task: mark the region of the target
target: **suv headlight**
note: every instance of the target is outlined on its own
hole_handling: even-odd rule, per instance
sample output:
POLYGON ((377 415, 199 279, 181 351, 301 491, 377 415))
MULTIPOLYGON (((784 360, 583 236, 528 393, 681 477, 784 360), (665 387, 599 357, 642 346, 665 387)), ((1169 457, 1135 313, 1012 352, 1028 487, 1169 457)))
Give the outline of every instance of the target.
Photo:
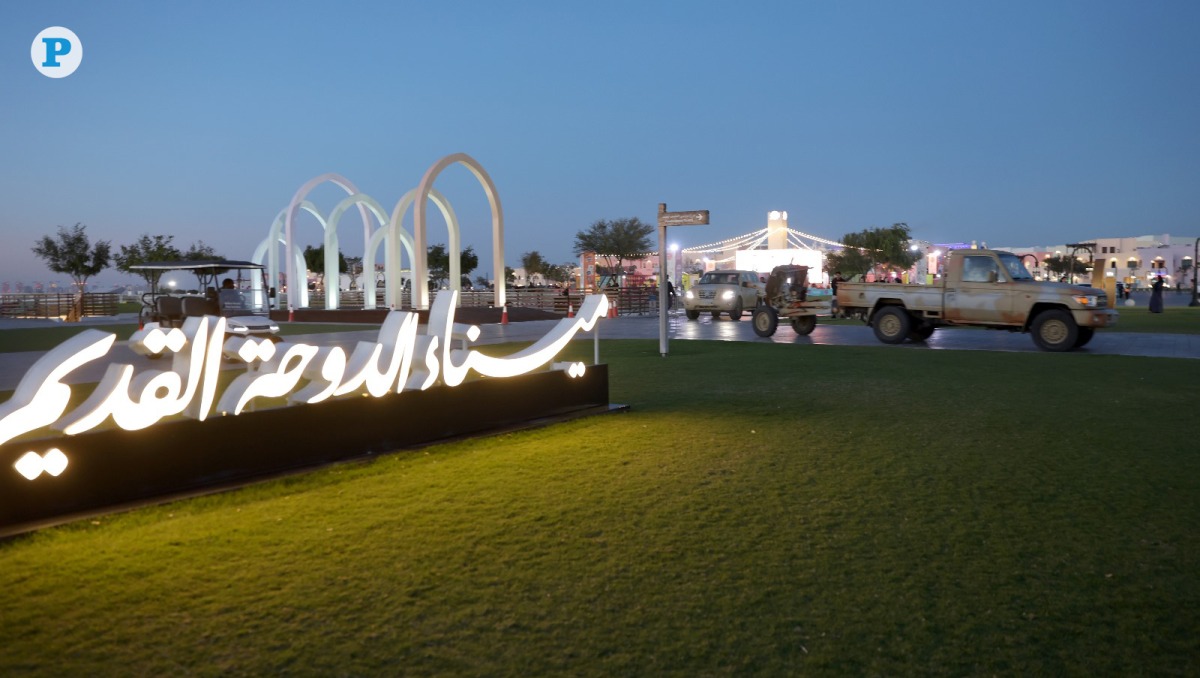
POLYGON ((736 295, 735 291, 729 290, 724 290, 721 295, 722 300, 732 300, 736 295))
POLYGON ((1098 307, 1098 303, 1099 297, 1092 295, 1078 295, 1071 298, 1085 308, 1094 308, 1098 307))
POLYGON ((693 299, 694 295, 693 290, 689 289, 685 292, 684 297, 686 299, 693 299))

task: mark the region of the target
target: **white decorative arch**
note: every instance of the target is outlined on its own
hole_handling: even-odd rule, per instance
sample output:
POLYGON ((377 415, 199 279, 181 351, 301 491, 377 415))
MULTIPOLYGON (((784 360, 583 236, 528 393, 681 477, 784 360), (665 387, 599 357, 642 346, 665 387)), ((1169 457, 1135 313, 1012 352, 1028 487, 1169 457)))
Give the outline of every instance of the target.
MULTIPOLYGON (((358 206, 361 210, 366 209, 375 216, 380 228, 375 229, 375 233, 385 232, 383 228, 388 222, 388 215, 381 205, 367 194, 355 193, 343 199, 331 212, 325 227, 324 252, 325 258, 324 269, 326 273, 325 296, 325 307, 329 310, 338 309, 340 299, 340 287, 337 283, 339 267, 339 247, 337 227, 343 214, 351 207, 358 206), (334 285, 329 284, 329 271, 333 272, 334 285)), ((364 245, 372 240, 373 236, 369 221, 364 220, 364 245)), ((374 286, 364 292, 364 304, 366 298, 370 297, 372 303, 370 307, 374 307, 374 286)), ((367 261, 364 255, 364 268, 367 261)))
MULTIPOLYGON (((465 153, 455 153, 442 158, 427 170, 416 191, 414 202, 414 248, 420 256, 415 257, 413 266, 412 303, 414 308, 425 309, 429 308, 428 265, 424 254, 427 250, 426 204, 433 189, 433 183, 443 170, 456 163, 465 166, 478 180, 485 192, 491 209, 493 233, 493 270, 495 274, 494 305, 501 308, 505 302, 503 233, 503 213, 498 193, 490 177, 478 162, 465 153)), ((451 264, 452 280, 458 280, 457 269, 457 246, 451 245, 451 264)))
MULTIPOLYGON (((352 182, 337 173, 327 173, 311 179, 302 186, 293 197, 287 208, 284 227, 286 251, 291 252, 297 245, 294 238, 294 227, 295 217, 301 208, 301 204, 306 196, 317 186, 326 182, 334 183, 352 196, 359 192, 352 182)), ((303 262, 298 266, 294 257, 286 257, 287 295, 289 309, 307 306, 307 283, 298 277, 298 272, 304 269, 303 262)), ((358 205, 366 236, 364 241, 369 240, 370 222, 367 208, 361 201, 358 205)), ((337 271, 337 252, 336 247, 333 251, 334 261, 333 271, 337 271)), ((326 235, 331 229, 326 228, 326 235)), ((330 255, 327 247, 326 256, 330 255)))
MULTIPOLYGON (((410 233, 403 228, 402 223, 409 208, 413 205, 418 189, 412 189, 398 201, 392 213, 389 229, 389 238, 394 234, 408 250, 410 262, 415 262, 415 247, 410 233)), ((440 210, 447 224, 449 234, 448 247, 452 253, 460 250, 461 238, 459 222, 451 204, 440 192, 431 188, 428 196, 440 210)), ((387 274, 386 297, 394 308, 400 308, 402 300, 402 286, 398 275, 394 276, 387 274)), ((461 293, 461 261, 456 257, 450 257, 450 265, 451 289, 461 293)), ((399 249, 389 243, 385 271, 400 270, 399 249), (397 256, 394 267, 391 258, 393 253, 397 256)), ((375 238, 381 237, 377 230, 375 238)))
MULTIPOLYGON (((363 258, 364 268, 369 265, 373 268, 379 247, 385 244, 385 296, 395 308, 401 308, 400 295, 402 288, 402 269, 401 248, 407 253, 410 263, 414 260, 414 253, 412 237, 408 231, 398 226, 385 229, 378 229, 372 235, 371 239, 366 245, 363 258)), ((376 309, 375 294, 365 294, 364 299, 364 309, 376 309)))
MULTIPOLYGON (((277 251, 280 245, 287 246, 281 234, 275 234, 274 247, 270 241, 270 236, 262 241, 256 248, 250 261, 266 265, 268 273, 267 278, 269 286, 271 282, 278 282, 278 265, 276 260, 273 272, 270 264, 265 264, 263 260, 268 258, 268 254, 277 259, 277 251)), ((262 279, 254 275, 251 280, 251 290, 254 296, 255 303, 265 303, 265 299, 259 296, 262 292, 262 279)), ((302 251, 295 249, 290 253, 299 268, 304 266, 302 251)))
MULTIPOLYGON (((274 220, 266 238, 257 246, 251 261, 261 264, 266 265, 268 285, 278 286, 280 270, 278 256, 278 245, 283 245, 286 249, 287 243, 283 233, 286 216, 288 209, 284 208, 279 212, 274 220)), ((305 200, 300 203, 300 208, 308 212, 316 218, 324 230, 327 225, 324 217, 312 202, 305 200)), ((290 255, 296 260, 298 269, 304 268, 303 254, 298 245, 292 249, 290 255)), ((252 283, 252 290, 256 291, 262 286, 256 278, 252 283)), ((307 285, 303 292, 303 302, 307 305, 307 285)))

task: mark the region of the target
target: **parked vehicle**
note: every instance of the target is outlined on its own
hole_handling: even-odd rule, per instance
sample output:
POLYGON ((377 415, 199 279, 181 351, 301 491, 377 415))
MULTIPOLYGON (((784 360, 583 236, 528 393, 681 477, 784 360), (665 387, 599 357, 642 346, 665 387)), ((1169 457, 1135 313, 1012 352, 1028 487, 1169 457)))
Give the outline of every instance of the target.
POLYGON ((710 312, 715 320, 723 312, 728 314, 731 320, 739 320, 746 309, 753 310, 760 302, 762 291, 757 272, 738 270, 723 270, 704 273, 696 284, 686 291, 683 298, 686 316, 690 320, 697 320, 701 312, 710 312))
POLYGON ((849 315, 859 314, 871 325, 879 341, 891 344, 928 339, 937 328, 945 326, 973 326, 1029 333, 1039 348, 1049 351, 1068 351, 1084 346, 1092 339, 1095 329, 1115 325, 1119 314, 1109 307, 1107 295, 1100 289, 1072 284, 1034 281, 1020 258, 1012 253, 992 250, 952 250, 948 256, 942 281, 934 285, 846 282, 839 283, 837 297, 839 310, 849 315))
POLYGON ((817 314, 830 314, 831 302, 830 297, 810 298, 807 277, 809 266, 782 265, 774 268, 767 281, 763 303, 754 310, 752 319, 755 332, 762 337, 770 337, 775 333, 780 317, 790 321, 793 329, 798 335, 808 335, 816 328, 817 314))
POLYGON ((165 327, 179 327, 187 317, 210 315, 226 318, 226 335, 267 337, 274 339, 280 328, 269 316, 272 301, 275 297, 275 290, 267 286, 265 267, 252 262, 223 260, 152 262, 129 267, 132 272, 151 271, 158 273, 149 291, 142 296, 143 305, 139 315, 139 323, 156 322, 165 327), (184 271, 198 278, 203 293, 186 295, 174 295, 158 286, 161 275, 173 271, 184 271), (259 284, 246 289, 239 288, 234 281, 246 279, 257 276, 259 284), (229 280, 232 285, 219 284, 217 279, 229 280))

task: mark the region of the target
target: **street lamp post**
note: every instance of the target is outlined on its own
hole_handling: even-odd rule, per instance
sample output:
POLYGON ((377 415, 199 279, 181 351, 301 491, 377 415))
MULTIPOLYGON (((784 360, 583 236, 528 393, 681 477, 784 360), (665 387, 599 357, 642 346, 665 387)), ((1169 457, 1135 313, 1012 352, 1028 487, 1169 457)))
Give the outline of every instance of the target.
POLYGON ((1200 300, 1197 299, 1197 264, 1200 264, 1200 236, 1195 240, 1194 251, 1194 256, 1192 260, 1193 289, 1192 294, 1192 298, 1188 305, 1191 307, 1200 306, 1200 300))

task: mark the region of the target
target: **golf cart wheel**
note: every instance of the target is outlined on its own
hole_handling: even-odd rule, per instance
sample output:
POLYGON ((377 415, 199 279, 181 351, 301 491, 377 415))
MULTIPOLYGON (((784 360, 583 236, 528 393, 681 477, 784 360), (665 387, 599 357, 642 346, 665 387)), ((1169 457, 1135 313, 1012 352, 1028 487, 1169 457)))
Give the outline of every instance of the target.
POLYGON ((729 312, 729 316, 731 320, 736 321, 740 320, 743 314, 743 305, 741 299, 738 299, 733 310, 729 312))
POLYGON ((699 316, 699 311, 691 310, 687 310, 685 313, 687 320, 697 320, 699 316))
POLYGON ((1050 309, 1038 314, 1031 325, 1031 331, 1035 344, 1040 348, 1047 351, 1058 352, 1073 350, 1079 337, 1079 329, 1070 313, 1061 309, 1050 309))
POLYGON ((772 307, 764 305, 756 308, 753 313, 752 320, 753 328, 756 334, 761 337, 768 338, 775 334, 778 324, 778 317, 775 311, 772 307))
POLYGON ((912 323, 911 318, 903 308, 893 306, 889 306, 877 312, 872 320, 874 332, 878 340, 887 344, 900 344, 906 340, 911 330, 912 323))
POLYGON ((799 316, 792 318, 791 322, 794 332, 798 335, 805 336, 811 333, 815 328, 817 324, 817 320, 816 316, 799 316))

